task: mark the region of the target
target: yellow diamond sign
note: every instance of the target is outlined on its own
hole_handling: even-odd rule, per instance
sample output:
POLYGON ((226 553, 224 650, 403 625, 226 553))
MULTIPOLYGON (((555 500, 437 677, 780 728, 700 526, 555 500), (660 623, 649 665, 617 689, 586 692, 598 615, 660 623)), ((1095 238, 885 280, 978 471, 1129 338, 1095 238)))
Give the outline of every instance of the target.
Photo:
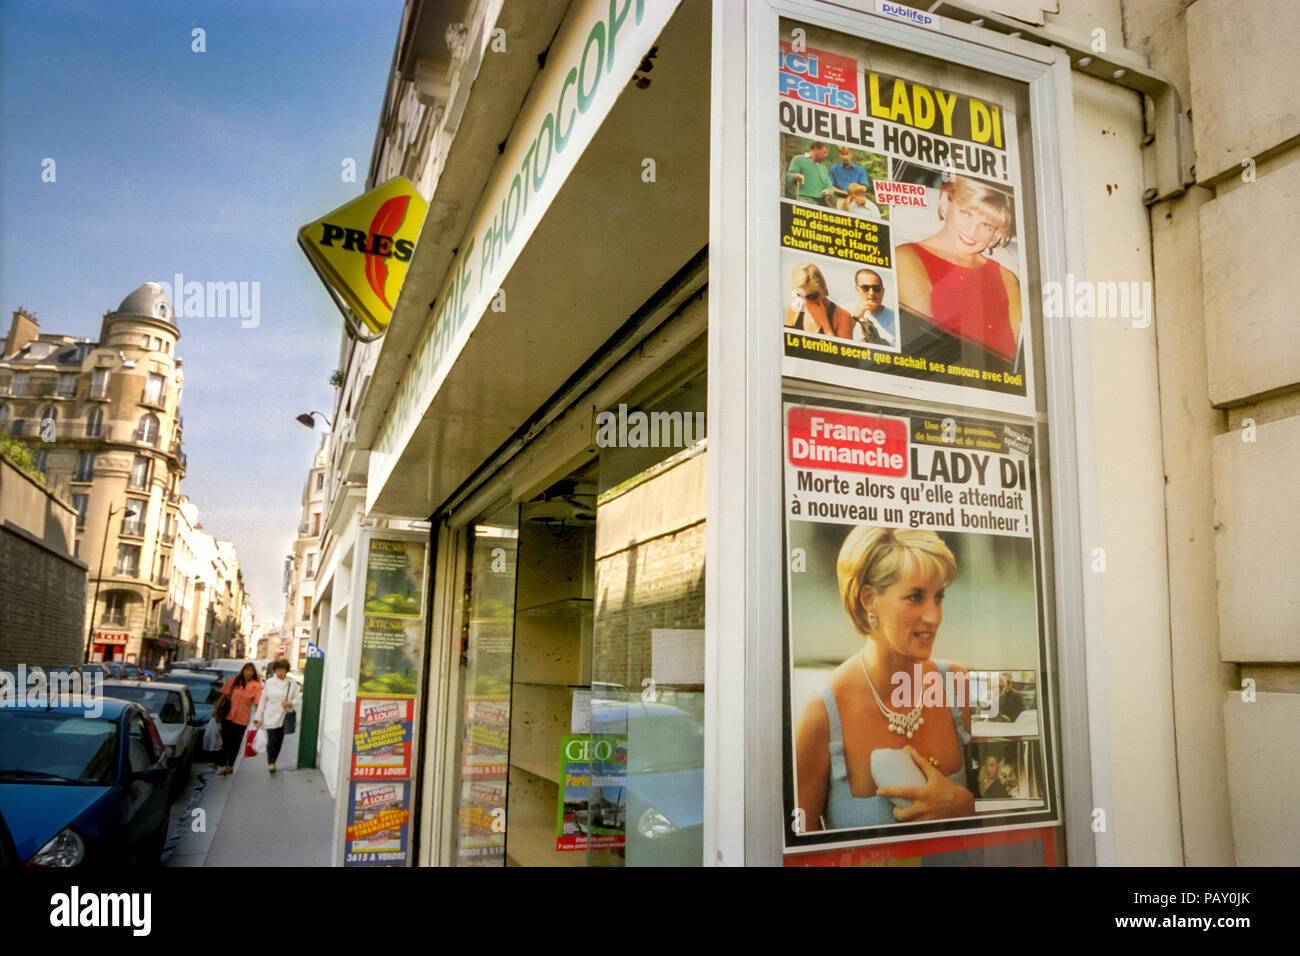
POLYGON ((407 271, 428 206, 407 178, 397 177, 333 211, 299 230, 299 242, 321 276, 339 295, 356 317, 377 334, 385 331, 407 271))

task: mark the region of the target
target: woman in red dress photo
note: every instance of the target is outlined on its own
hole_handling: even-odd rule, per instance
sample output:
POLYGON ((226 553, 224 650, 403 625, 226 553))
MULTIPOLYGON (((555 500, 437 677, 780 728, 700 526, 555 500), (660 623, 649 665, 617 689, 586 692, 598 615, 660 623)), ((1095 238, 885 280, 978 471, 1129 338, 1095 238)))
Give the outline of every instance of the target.
POLYGON ((938 215, 943 225, 937 233, 919 242, 902 244, 896 250, 900 308, 913 316, 911 342, 904 338, 903 348, 956 364, 1009 371, 1015 364, 1019 343, 1022 313, 1018 276, 986 254, 1010 242, 1014 219, 1011 197, 1003 191, 958 175, 939 189, 938 215))

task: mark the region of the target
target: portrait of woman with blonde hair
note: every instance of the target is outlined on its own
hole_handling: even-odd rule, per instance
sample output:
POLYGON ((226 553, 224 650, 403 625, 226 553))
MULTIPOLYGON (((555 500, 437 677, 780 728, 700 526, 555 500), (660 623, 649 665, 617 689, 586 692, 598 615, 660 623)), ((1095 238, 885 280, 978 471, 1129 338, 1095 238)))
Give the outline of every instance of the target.
POLYGON ((1014 211, 1009 193, 965 177, 957 176, 941 186, 937 210, 941 228, 923 241, 898 245, 895 256, 900 310, 910 314, 904 348, 958 364, 1008 369, 1015 363, 1023 318, 1018 276, 991 257, 992 251, 1009 243, 1014 227, 1014 211))
POLYGON ((863 641, 861 649, 833 670, 824 689, 804 709, 795 734, 796 804, 802 813, 804 831, 849 829, 973 815, 974 797, 966 784, 967 748, 970 742, 970 717, 964 694, 924 697, 913 681, 917 664, 925 680, 965 685, 964 669, 932 660, 942 621, 944 593, 957 576, 956 560, 947 545, 933 531, 885 528, 865 525, 854 528, 842 543, 837 562, 838 588, 845 612, 863 641), (893 705, 896 673, 906 675, 911 691, 902 709, 893 705), (877 768, 888 769, 890 778, 914 777, 915 785, 887 785, 873 778, 877 768))
POLYGON ((848 339, 852 339, 854 320, 849 311, 837 305, 829 299, 826 281, 820 269, 812 263, 804 263, 794 267, 792 271, 792 300, 786 311, 785 326, 807 332, 814 332, 848 339))

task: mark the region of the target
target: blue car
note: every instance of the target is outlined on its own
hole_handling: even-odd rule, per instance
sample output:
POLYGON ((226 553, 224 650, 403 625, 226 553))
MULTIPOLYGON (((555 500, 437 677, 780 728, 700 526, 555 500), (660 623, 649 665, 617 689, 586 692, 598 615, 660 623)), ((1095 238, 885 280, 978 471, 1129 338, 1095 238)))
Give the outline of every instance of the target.
POLYGON ((164 763, 165 749, 149 715, 139 704, 105 698, 98 701, 103 711, 97 715, 78 704, 37 709, 15 708, 0 710, 0 815, 7 824, 18 859, 28 866, 70 867, 141 863, 156 866, 164 847, 168 820, 168 770, 164 763))
POLYGON ((604 793, 593 787, 591 799, 595 814, 583 819, 579 825, 616 827, 626 832, 625 866, 701 866, 703 854, 703 826, 704 738, 702 722, 702 693, 675 692, 671 698, 676 706, 660 702, 642 702, 636 694, 613 700, 593 700, 591 733, 624 741, 608 764, 593 760, 592 775, 625 782, 625 787, 610 787, 604 793))

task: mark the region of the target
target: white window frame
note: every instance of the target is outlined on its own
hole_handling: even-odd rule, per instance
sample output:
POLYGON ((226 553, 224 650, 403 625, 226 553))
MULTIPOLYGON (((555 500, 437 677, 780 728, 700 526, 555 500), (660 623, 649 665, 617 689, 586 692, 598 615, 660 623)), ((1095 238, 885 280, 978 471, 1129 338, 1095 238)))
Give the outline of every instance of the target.
MULTIPOLYGON (((1041 281, 1083 273, 1081 240, 1063 225, 1082 221, 1074 165, 1072 96, 1069 57, 1063 52, 945 19, 939 32, 877 15, 872 0, 842 0, 837 4, 799 0, 714 0, 711 111, 711 182, 737 182, 736 154, 745 156, 744 189, 713 190, 710 197, 709 395, 708 522, 706 534, 706 642, 705 865, 781 865, 783 857, 783 713, 783 649, 782 349, 768 319, 772 302, 779 302, 778 211, 771 189, 777 130, 777 91, 773 66, 783 16, 1025 83, 1030 103, 1041 281)), ((1113 835, 1090 832, 1091 808, 1109 805, 1102 672, 1104 657, 1097 586, 1084 575, 1082 542, 1096 539, 1096 479, 1077 465, 1091 459, 1089 384, 1086 343, 1071 340, 1068 324, 1043 323, 1044 387, 1050 427, 1051 508, 1055 619, 1052 653, 1059 673, 1060 755, 1067 859, 1073 866, 1114 861, 1113 835)))

